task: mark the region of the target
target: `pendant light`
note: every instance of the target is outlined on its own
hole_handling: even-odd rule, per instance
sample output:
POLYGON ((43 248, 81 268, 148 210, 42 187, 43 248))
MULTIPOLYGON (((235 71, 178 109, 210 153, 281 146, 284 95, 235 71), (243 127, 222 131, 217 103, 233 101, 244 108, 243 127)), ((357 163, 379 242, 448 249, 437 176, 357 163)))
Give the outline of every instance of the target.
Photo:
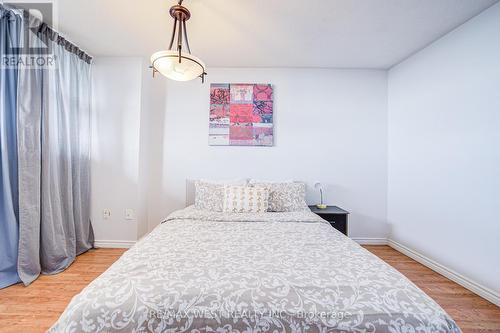
POLYGON ((186 22, 191 15, 188 9, 182 5, 183 0, 179 0, 177 5, 171 7, 169 12, 174 20, 174 24, 171 38, 168 50, 161 51, 154 53, 151 57, 151 67, 153 70, 153 75, 158 72, 170 79, 178 81, 188 81, 200 77, 204 83, 204 77, 207 73, 205 71, 205 64, 198 58, 192 55, 190 49, 187 35, 186 22), (176 34, 177 38, 176 50, 172 50, 176 34), (183 41, 185 45, 187 53, 184 49, 183 41))

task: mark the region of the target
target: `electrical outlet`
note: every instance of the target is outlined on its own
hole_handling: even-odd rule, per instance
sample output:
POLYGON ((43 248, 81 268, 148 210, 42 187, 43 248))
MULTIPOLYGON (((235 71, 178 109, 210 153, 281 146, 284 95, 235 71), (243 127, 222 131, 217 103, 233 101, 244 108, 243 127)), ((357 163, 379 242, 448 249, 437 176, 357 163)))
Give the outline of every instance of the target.
POLYGON ((125 219, 128 220, 133 220, 134 218, 134 210, 132 209, 125 209, 125 219))
POLYGON ((111 213, 110 209, 103 209, 103 219, 109 219, 111 214, 111 213))

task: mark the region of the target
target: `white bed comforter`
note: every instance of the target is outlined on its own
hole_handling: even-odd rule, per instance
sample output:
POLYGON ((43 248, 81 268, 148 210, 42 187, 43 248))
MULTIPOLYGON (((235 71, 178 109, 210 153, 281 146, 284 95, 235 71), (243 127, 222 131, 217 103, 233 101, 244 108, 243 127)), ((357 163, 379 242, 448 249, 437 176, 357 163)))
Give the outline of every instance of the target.
POLYGON ((249 214, 229 214, 201 211, 189 207, 171 215, 150 234, 125 253, 121 258, 73 299, 49 332, 337 332, 429 332, 460 332, 454 321, 431 299, 400 273, 334 229, 326 222, 310 212, 249 214))

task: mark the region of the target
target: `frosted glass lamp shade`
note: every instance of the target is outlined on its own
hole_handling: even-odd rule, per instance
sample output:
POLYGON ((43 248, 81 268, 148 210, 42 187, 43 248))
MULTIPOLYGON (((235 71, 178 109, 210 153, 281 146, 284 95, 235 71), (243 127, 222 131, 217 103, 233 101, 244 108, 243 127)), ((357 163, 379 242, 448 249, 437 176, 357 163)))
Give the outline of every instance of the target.
POLYGON ((151 57, 151 61, 153 69, 170 79, 178 81, 188 81, 197 78, 205 72, 205 64, 198 58, 188 53, 181 53, 181 61, 179 64, 179 55, 178 51, 170 50, 165 51, 161 51, 154 53, 151 57))

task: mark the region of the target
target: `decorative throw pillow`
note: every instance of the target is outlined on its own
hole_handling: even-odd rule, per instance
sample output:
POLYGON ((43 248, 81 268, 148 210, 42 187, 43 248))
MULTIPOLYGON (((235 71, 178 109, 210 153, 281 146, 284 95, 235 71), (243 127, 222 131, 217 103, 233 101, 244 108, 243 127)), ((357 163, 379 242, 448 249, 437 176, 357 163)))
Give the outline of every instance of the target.
POLYGON ((254 187, 242 186, 226 185, 224 188, 224 195, 223 212, 241 213, 259 213, 266 212, 268 207, 268 197, 269 193, 267 187, 254 187))
POLYGON ((224 184, 212 183, 200 181, 195 181, 195 208, 204 210, 208 210, 218 212, 222 212, 223 208, 224 194, 224 184))
POLYGON ((265 183, 266 182, 260 183, 252 182, 252 186, 260 187, 264 186, 269 189, 269 202, 268 211, 275 212, 282 212, 303 211, 309 209, 305 201, 305 195, 306 187, 305 183, 297 183, 299 182, 292 183, 288 182, 278 183, 273 182, 265 183))

